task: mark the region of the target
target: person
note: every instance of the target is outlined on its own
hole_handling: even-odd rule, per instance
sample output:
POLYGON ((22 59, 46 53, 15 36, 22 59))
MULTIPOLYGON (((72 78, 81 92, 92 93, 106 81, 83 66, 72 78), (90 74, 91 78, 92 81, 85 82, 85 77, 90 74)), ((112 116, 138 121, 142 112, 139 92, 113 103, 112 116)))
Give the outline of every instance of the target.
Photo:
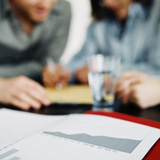
POLYGON ((32 106, 32 108, 37 110, 41 108, 41 105, 48 106, 50 105, 50 103, 48 99, 45 91, 43 87, 38 83, 24 76, 19 76, 17 77, 5 79, 6 78, 0 78, 0 103, 6 104, 7 105, 11 105, 15 106, 20 109, 25 110, 29 110, 32 106))
POLYGON ((88 31, 84 45, 79 53, 77 53, 65 67, 69 70, 73 78, 77 80, 81 83, 88 83, 88 69, 87 65, 86 57, 91 54, 116 55, 120 55, 122 63, 122 72, 135 70, 143 72, 153 76, 159 75, 160 64, 159 60, 160 56, 159 51, 160 50, 159 45, 160 31, 159 27, 160 5, 159 1, 147 0, 91 0, 92 12, 93 20, 89 26, 88 31))
POLYGON ((13 105, 21 109, 27 110, 31 108, 39 109, 41 105, 49 106, 49 102, 44 89, 38 82, 41 82, 42 74, 43 69, 46 64, 47 57, 51 57, 57 62, 62 54, 66 44, 70 25, 71 11, 69 3, 65 1, 61 0, 57 1, 58 0, 22 0, 0 0, 0 78, 0 99, 0 103, 9 104, 13 105))
POLYGON ((46 63, 47 57, 52 57, 57 63, 63 52, 67 42, 70 24, 71 15, 71 11, 70 4, 63 0, 59 0, 57 3, 57 0, 9 0, 1 0, 0 3, 0 77, 9 78, 22 75, 37 81, 37 82, 41 82, 42 76, 42 72, 46 63))
POLYGON ((46 65, 44 69, 42 74, 43 78, 43 82, 46 87, 54 88, 59 89, 60 89, 67 86, 70 80, 71 75, 70 74, 69 70, 62 66, 63 65, 57 64, 50 64, 46 65))
POLYGON ((138 105, 140 108, 145 109, 150 107, 155 106, 160 104, 160 80, 158 79, 153 78, 143 73, 137 72, 138 71, 133 71, 131 72, 127 72, 123 73, 123 74, 120 81, 119 81, 117 89, 117 94, 118 92, 119 97, 122 101, 124 103, 132 102, 138 105))

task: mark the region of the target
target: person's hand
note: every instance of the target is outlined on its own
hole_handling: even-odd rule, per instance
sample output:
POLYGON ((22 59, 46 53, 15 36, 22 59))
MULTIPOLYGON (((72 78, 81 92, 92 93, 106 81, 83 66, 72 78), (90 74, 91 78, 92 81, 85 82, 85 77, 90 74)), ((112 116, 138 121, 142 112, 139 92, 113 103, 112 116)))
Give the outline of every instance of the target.
POLYGON ((46 93, 44 89, 41 85, 34 81, 28 78, 23 76, 19 76, 19 77, 8 79, 1 79, 0 82, 0 102, 5 104, 9 104, 17 107, 23 110, 29 110, 30 108, 39 109, 40 109, 41 105, 48 106, 50 103, 47 97, 46 93))
POLYGON ((149 78, 151 79, 142 80, 141 78, 141 81, 139 83, 131 85, 130 90, 131 94, 130 92, 130 101, 138 105, 140 108, 145 109, 149 107, 150 107, 160 104, 160 82, 156 80, 149 78))
POLYGON ((131 89, 130 89, 132 85, 139 83, 142 81, 146 81, 146 80, 150 79, 149 76, 148 76, 145 74, 135 71, 130 71, 123 73, 123 74, 119 82, 118 83, 117 88, 117 92, 119 99, 122 99, 120 100, 124 103, 128 103, 130 100, 131 89))
POLYGON ((46 87, 50 87, 54 88, 61 87, 59 88, 67 86, 69 82, 70 78, 70 72, 65 68, 58 64, 55 64, 55 71, 52 71, 48 65, 45 66, 43 73, 43 82, 46 87))
POLYGON ((81 68, 76 71, 75 75, 77 80, 82 83, 85 84, 89 83, 88 82, 88 68, 89 67, 85 66, 81 68))

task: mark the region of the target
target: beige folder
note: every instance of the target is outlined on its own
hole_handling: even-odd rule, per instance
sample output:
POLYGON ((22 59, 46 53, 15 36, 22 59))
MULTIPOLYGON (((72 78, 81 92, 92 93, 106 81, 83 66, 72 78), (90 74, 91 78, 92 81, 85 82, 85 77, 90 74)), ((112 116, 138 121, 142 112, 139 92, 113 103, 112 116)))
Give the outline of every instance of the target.
POLYGON ((49 98, 49 100, 53 103, 69 103, 86 104, 92 104, 93 101, 90 89, 88 85, 73 85, 66 87, 62 89, 57 90, 57 89, 46 88, 47 94, 49 98))

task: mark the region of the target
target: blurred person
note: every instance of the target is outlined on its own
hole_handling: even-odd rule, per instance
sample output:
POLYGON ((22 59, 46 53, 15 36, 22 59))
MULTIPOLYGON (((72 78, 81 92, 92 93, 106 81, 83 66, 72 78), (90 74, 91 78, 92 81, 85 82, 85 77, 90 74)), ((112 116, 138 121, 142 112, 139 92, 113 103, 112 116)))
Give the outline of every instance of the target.
POLYGON ((31 108, 36 109, 36 110, 40 109, 41 105, 48 106, 50 103, 48 99, 45 91, 43 87, 38 83, 28 78, 23 76, 19 76, 19 77, 4 79, 6 78, 0 78, 0 103, 2 103, 8 105, 12 105, 20 109, 24 110, 28 110, 31 108))
POLYGON ((48 106, 49 104, 44 88, 36 82, 41 82, 42 72, 44 67, 46 63, 46 57, 52 57, 56 61, 58 61, 63 52, 67 41, 69 29, 70 24, 71 12, 70 6, 68 2, 61 0, 42 0, 0 0, 0 77, 4 77, 0 79, 0 103, 9 104, 13 105, 21 109, 27 110, 31 108, 38 109, 43 105, 48 106))
POLYGON ((49 64, 47 65, 46 65, 44 69, 42 74, 43 78, 43 82, 46 87, 54 88, 59 89, 60 89, 67 86, 69 82, 70 78, 70 76, 71 76, 69 71, 61 65, 59 64, 51 64, 51 67, 50 64, 49 64))
POLYGON ((71 60, 66 66, 70 71, 71 74, 74 78, 82 83, 88 83, 88 69, 86 60, 88 55, 92 54, 115 55, 120 55, 122 62, 122 71, 130 71, 135 70, 143 72, 148 74, 154 76, 159 74, 160 64, 159 57, 160 59, 159 48, 159 44, 158 44, 160 36, 159 22, 160 10, 160 4, 158 0, 95 0, 91 0, 92 11, 92 15, 93 19, 88 29, 88 31, 84 45, 79 53, 74 56, 71 60))
POLYGON ((138 105, 140 108, 145 109, 160 104, 160 80, 153 78, 143 73, 142 73, 134 71, 130 72, 127 72, 123 73, 121 80, 120 80, 117 88, 117 92, 119 97, 122 101, 124 103, 132 102, 138 105))
POLYGON ((63 0, 4 0, 0 0, 0 77, 9 78, 22 75, 37 81, 41 83, 42 72, 46 63, 47 57, 52 57, 56 63, 58 62, 65 48, 68 36, 71 16, 71 9, 69 3, 63 0))

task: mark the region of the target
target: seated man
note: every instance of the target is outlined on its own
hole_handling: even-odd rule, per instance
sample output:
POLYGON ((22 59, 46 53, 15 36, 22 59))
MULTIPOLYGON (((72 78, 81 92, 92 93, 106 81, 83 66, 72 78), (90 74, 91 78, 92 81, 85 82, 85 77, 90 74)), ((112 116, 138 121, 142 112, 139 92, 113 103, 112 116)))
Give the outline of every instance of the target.
POLYGON ((132 73, 130 72, 125 72, 122 76, 117 88, 117 92, 119 96, 119 97, 122 101, 124 103, 132 102, 136 104, 143 109, 154 106, 160 104, 160 81, 156 79, 152 78, 145 74, 139 72, 133 71, 132 73))
POLYGON ((66 1, 60 0, 57 3, 57 0, 35 0, 37 1, 29 0, 0 0, 0 77, 4 77, 0 81, 0 103, 11 104, 26 110, 32 107, 36 109, 40 108, 41 104, 48 105, 49 103, 44 90, 39 84, 33 81, 41 82, 41 77, 44 66, 45 66, 47 57, 51 57, 57 62, 62 54, 65 47, 67 41, 70 23, 71 13, 70 5, 66 1))
POLYGON ((41 74, 46 63, 47 57, 52 57, 56 63, 61 56, 65 47, 67 41, 70 23, 71 13, 70 5, 66 1, 60 0, 57 3, 57 0, 35 0, 37 1, 29 0, 1 0, 0 3, 0 77, 9 78, 21 75, 26 76, 41 83, 41 74))

